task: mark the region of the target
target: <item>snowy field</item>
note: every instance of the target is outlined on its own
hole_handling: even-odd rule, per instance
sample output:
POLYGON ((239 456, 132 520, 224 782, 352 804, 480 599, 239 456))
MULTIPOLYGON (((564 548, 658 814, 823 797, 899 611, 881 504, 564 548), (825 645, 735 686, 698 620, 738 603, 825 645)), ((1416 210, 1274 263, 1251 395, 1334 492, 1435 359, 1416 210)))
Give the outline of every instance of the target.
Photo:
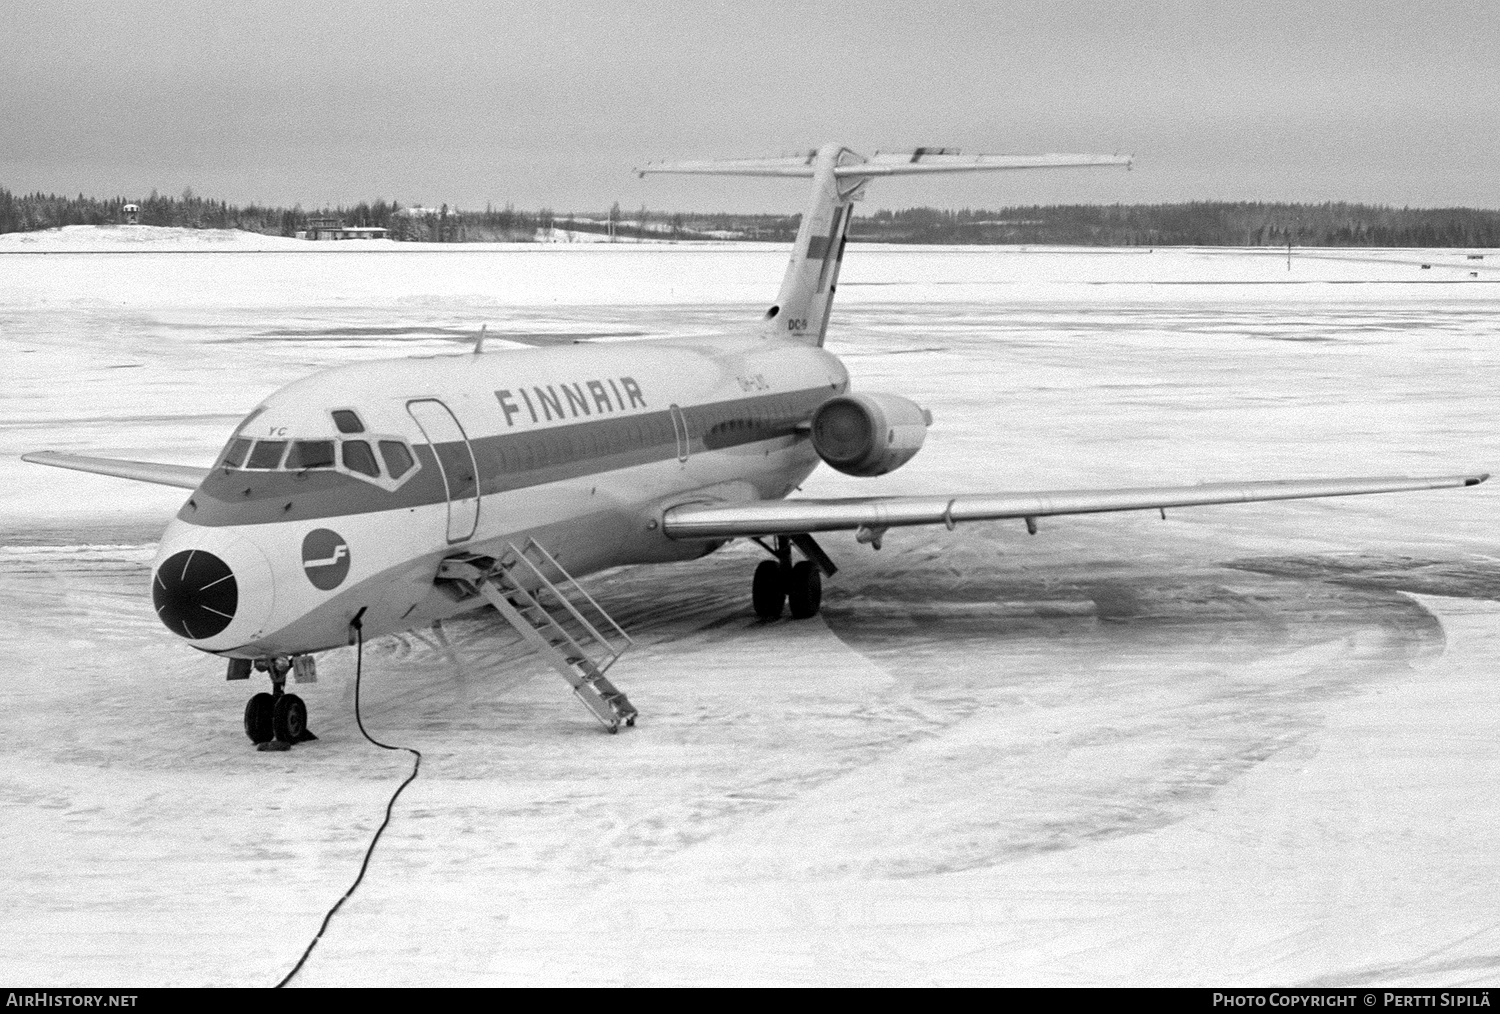
MULTIPOLYGON (((425 753, 360 890, 333 921, 300 984, 1482 984, 1500 975, 1500 550, 1500 481, 1469 490, 1043 521, 1034 538, 1017 522, 891 533, 879 554, 841 534, 824 541, 840 566, 819 620, 760 624, 748 603, 755 553, 737 545, 691 564, 617 571, 587 582, 640 644, 612 673, 644 715, 636 728, 608 737, 491 614, 367 646, 364 703, 373 734, 425 753)), ((320 659, 321 682, 303 689, 319 741, 284 753, 255 753, 239 727, 248 684, 225 682, 219 661, 184 649, 151 615, 148 561, 183 492, 25 465, 17 455, 35 448, 206 464, 239 417, 276 387, 330 363, 463 349, 484 323, 488 347, 720 330, 756 320, 779 284, 785 249, 727 245, 436 246, 320 244, 226 234, 76 229, 0 241, 0 828, 0 972, 43 985, 272 984, 288 971, 356 868, 408 759, 367 745, 354 725, 352 654, 320 659)), ((1479 251, 1293 251, 1156 250, 850 247, 829 339, 863 389, 898 391, 932 408, 937 420, 922 454, 895 475, 863 482, 820 470, 806 494, 1060 489, 1244 479, 1493 470, 1500 465, 1500 256, 1479 251)))

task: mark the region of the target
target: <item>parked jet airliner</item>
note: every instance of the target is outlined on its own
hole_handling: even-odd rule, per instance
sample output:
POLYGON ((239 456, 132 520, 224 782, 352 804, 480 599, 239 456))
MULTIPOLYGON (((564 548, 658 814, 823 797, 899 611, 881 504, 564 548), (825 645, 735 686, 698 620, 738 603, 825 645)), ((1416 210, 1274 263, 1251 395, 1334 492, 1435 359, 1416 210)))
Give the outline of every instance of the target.
POLYGON ((710 173, 811 178, 813 191, 777 298, 757 325, 734 337, 680 338, 370 362, 324 370, 273 393, 237 427, 213 467, 197 468, 38 451, 29 461, 193 490, 163 535, 153 569, 151 597, 161 622, 193 647, 229 658, 230 679, 267 671, 273 692, 254 695, 245 711, 246 733, 256 742, 308 739, 305 704, 283 689, 288 672, 310 680, 313 654, 372 636, 422 627, 490 602, 563 673, 590 711, 613 732, 637 712, 605 676, 619 631, 575 593, 569 602, 557 586, 608 567, 698 558, 734 538, 752 538, 769 552, 754 574, 752 598, 758 616, 808 618, 819 610, 822 579, 836 570, 813 534, 844 529, 877 548, 890 527, 1023 518, 1030 529, 1043 516, 1472 486, 1488 475, 1267 482, 1093 491, 816 499, 787 498, 821 462, 855 477, 888 474, 919 452, 932 417, 898 393, 853 393, 846 367, 823 346, 854 203, 876 177, 960 171, 1129 165, 1129 158, 1085 155, 968 156, 940 148, 866 157, 832 144, 802 157, 651 164, 639 172, 710 173))

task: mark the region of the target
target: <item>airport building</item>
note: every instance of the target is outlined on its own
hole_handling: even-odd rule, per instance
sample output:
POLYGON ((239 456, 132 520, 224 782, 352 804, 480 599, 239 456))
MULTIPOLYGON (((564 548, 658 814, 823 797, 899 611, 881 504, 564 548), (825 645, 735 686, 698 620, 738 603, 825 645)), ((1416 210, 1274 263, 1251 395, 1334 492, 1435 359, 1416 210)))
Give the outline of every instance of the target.
POLYGON ((387 237, 388 229, 381 227, 346 226, 337 218, 309 218, 307 229, 296 231, 296 239, 320 240, 382 239, 387 237))

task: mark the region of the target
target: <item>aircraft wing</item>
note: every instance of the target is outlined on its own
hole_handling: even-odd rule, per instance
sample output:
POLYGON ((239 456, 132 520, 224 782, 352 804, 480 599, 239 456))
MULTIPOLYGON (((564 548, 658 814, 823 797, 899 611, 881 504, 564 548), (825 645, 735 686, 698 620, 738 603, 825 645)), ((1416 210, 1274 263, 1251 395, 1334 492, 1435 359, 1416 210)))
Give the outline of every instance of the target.
POLYGON ((87 456, 48 451, 24 454, 21 459, 28 462, 189 489, 196 489, 210 472, 209 468, 87 456))
POLYGON ((875 542, 890 527, 943 524, 950 528, 961 522, 1154 509, 1463 487, 1484 483, 1488 473, 1435 477, 1391 477, 1200 484, 1193 486, 1084 491, 881 497, 838 499, 795 499, 729 504, 686 504, 665 511, 662 530, 671 538, 688 539, 785 535, 863 528, 875 542))

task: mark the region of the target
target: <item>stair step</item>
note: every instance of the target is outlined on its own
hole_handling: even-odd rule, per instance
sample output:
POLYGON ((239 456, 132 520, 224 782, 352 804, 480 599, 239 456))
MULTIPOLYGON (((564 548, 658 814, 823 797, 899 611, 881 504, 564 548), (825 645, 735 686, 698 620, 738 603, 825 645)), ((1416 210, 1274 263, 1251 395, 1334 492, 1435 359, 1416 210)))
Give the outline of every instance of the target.
POLYGON ((496 559, 466 554, 449 559, 466 563, 470 569, 454 568, 454 576, 441 579, 462 581, 484 597, 539 650, 543 657, 564 677, 593 715, 613 733, 622 722, 632 723, 637 713, 620 691, 604 677, 604 673, 633 642, 618 625, 541 545, 532 539, 520 550, 513 543, 496 559), (571 596, 565 595, 559 586, 570 587, 571 596))

